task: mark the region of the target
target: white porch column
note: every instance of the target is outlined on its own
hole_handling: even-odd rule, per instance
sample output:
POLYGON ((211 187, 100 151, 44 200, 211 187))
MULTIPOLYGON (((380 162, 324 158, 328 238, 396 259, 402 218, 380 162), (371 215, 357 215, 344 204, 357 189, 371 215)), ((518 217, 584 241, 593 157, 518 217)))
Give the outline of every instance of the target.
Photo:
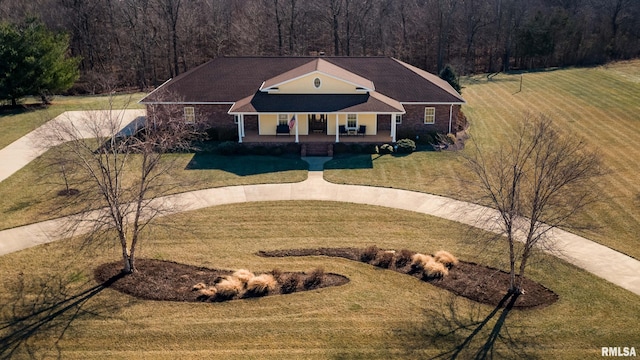
POLYGON ((451 104, 450 107, 449 118, 449 122, 448 133, 451 133, 452 129, 452 110, 453 104, 451 104))
POLYGON ((243 131, 242 127, 243 121, 243 115, 241 114, 242 115, 238 115, 237 121, 238 131, 238 143, 242 143, 243 141, 243 131))
POLYGON ((396 126, 397 128, 396 117, 399 115, 397 114, 391 114, 391 132, 392 142, 396 142, 396 133, 397 131, 396 126))
POLYGON ((299 123, 298 118, 298 114, 294 114, 295 120, 295 143, 299 143, 299 130, 298 125, 299 123))
POLYGON ((244 114, 241 114, 240 117, 241 129, 242 133, 242 137, 245 137, 245 129, 244 114))
POLYGON ((335 132, 336 136, 335 141, 337 143, 339 143, 339 116, 336 112, 336 114, 334 114, 335 118, 335 132))

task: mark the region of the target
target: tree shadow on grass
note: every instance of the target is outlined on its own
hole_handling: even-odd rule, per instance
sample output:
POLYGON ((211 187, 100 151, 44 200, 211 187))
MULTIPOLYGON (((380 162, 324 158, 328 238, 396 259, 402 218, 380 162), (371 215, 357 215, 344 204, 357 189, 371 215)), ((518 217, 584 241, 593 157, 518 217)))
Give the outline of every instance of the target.
POLYGON ((271 156, 249 155, 225 156, 206 153, 195 153, 191 160, 186 166, 185 170, 220 170, 240 176, 245 176, 256 175, 286 171, 301 170, 308 170, 308 164, 298 157, 280 156, 282 157, 271 156))
POLYGON ((342 155, 337 155, 331 160, 324 164, 324 170, 352 169, 373 169, 373 162, 380 157, 380 155, 358 154, 340 154, 342 155))
POLYGON ((519 327, 514 325, 507 326, 507 318, 519 296, 507 293, 496 307, 488 315, 483 315, 483 308, 477 305, 463 310, 454 297, 450 298, 443 311, 442 306, 435 310, 425 311, 425 318, 422 325, 415 328, 413 332, 402 334, 406 341, 407 351, 413 353, 425 349, 437 349, 437 355, 426 358, 433 359, 472 359, 476 360, 500 358, 509 359, 515 358, 522 359, 532 359, 536 357, 526 350, 533 345, 526 341, 526 335, 523 326, 520 331, 517 337, 511 332, 519 327))
POLYGON ((44 279, 27 279, 21 274, 13 286, 8 289, 12 294, 10 301, 0 307, 0 359, 6 359, 22 355, 30 357, 40 356, 45 357, 44 353, 52 350, 57 352, 57 358, 61 357, 59 342, 70 328, 75 320, 90 318, 106 317, 117 309, 121 308, 122 304, 112 304, 89 301, 124 275, 114 276, 105 282, 80 291, 71 289, 77 286, 71 285, 79 280, 73 276, 59 276, 51 275, 44 279))

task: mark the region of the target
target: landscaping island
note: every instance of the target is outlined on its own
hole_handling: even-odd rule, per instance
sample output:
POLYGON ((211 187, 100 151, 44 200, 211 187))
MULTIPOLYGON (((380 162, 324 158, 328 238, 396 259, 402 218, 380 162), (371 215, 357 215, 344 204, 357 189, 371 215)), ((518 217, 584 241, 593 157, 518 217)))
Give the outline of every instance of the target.
MULTIPOLYGON (((168 261, 148 259, 138 259, 136 273, 125 275, 120 274, 121 262, 106 263, 98 267, 95 272, 96 281, 107 284, 111 288, 142 299, 163 301, 214 302, 284 294, 343 285, 349 282, 348 278, 338 274, 326 273, 321 269, 315 269, 309 273, 287 272, 277 269, 261 274, 254 274, 244 270, 237 271, 205 268, 168 261), (253 286, 247 286, 253 276, 265 278, 270 276, 275 282, 256 291, 253 286), (229 283, 236 283, 236 288, 229 292, 229 283), (221 285, 225 285, 225 292, 220 291, 221 285)), ((409 250, 385 250, 372 246, 365 249, 349 248, 326 248, 261 251, 257 255, 266 257, 309 256, 321 256, 338 257, 367 263, 377 267, 387 269, 418 278, 423 281, 474 301, 494 306, 503 305, 509 284, 509 274, 503 271, 475 263, 454 260, 441 260, 445 255, 438 255, 445 252, 437 252, 433 256, 418 254, 409 250), (421 256, 431 257, 437 263, 446 263, 444 273, 429 271, 421 256)), ((532 280, 525 279, 523 285, 526 292, 518 297, 511 306, 516 309, 526 309, 544 307, 552 304, 558 300, 558 296, 552 291, 532 280)))

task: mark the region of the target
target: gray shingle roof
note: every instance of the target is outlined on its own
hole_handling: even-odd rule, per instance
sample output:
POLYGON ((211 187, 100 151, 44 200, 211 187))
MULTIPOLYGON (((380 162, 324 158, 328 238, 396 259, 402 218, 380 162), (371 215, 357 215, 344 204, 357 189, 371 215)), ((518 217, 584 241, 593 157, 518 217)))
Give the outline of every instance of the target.
MULTIPOLYGON (((318 57, 221 57, 210 61, 169 81, 144 98, 140 103, 234 103, 251 96, 269 79, 278 79, 281 75, 298 68, 305 69, 304 65, 314 61, 318 57)), ((351 73, 373 82, 377 93, 403 103, 419 102, 424 103, 463 103, 464 99, 447 83, 436 76, 395 59, 387 57, 321 57, 322 60, 344 69, 344 74, 351 73)))
POLYGON ((229 111, 231 113, 282 113, 307 112, 311 113, 342 112, 362 112, 389 113, 404 113, 404 108, 398 103, 375 94, 284 94, 272 95, 258 91, 254 96, 250 96, 235 103, 229 111))

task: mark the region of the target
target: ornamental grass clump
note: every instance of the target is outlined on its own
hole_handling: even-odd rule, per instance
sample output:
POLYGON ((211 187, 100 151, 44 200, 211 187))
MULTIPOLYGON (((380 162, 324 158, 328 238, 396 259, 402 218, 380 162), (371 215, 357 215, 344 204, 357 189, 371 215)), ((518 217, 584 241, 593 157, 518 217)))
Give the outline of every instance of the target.
POLYGON ((415 254, 411 251, 406 249, 403 249, 396 253, 395 260, 395 267, 399 269, 404 267, 408 265, 412 262, 412 256, 415 254))
POLYGON ((217 293, 217 289, 215 287, 211 286, 210 287, 206 287, 199 290, 197 291, 200 295, 198 298, 205 300, 208 299, 215 297, 217 293))
POLYGON ((275 290, 277 283, 273 275, 267 274, 263 274, 261 275, 255 276, 248 281, 246 287, 249 294, 253 296, 263 296, 272 291, 275 290))
POLYGON ((377 246, 373 245, 372 245, 363 250, 360 256, 360 260, 365 263, 370 263, 374 261, 377 255, 380 250, 377 246))
POLYGON ((201 282, 194 285, 193 284, 192 291, 197 291, 203 289, 207 287, 207 285, 201 282))
POLYGON ((237 296, 239 296, 244 289, 245 284, 236 278, 232 276, 224 279, 215 285, 217 292, 217 297, 224 299, 231 299, 237 296))
POLYGON ((393 263, 395 252, 396 251, 378 251, 372 263, 374 265, 378 267, 385 268, 390 268, 393 263))
POLYGON ((270 272, 272 276, 273 276, 275 280, 279 282, 283 276, 284 274, 282 270, 278 268, 275 268, 270 272))
POLYGON ((255 276, 253 273, 248 270, 244 269, 239 269, 232 274, 232 277, 238 279, 241 283, 246 284, 255 276))
POLYGON ((457 265, 458 263, 458 259, 450 253, 446 251, 442 250, 441 250, 437 252, 436 252, 434 256, 435 261, 441 263, 448 268, 450 268, 457 265))
POLYGON ((320 268, 316 268, 309 274, 305 277, 303 281, 303 285, 306 290, 309 290, 317 288, 322 282, 324 275, 324 269, 320 268))
POLYGON ((437 278, 441 278, 448 275, 448 271, 446 267, 441 263, 436 261, 432 259, 432 260, 424 264, 423 273, 423 278, 432 279, 437 278))
POLYGON ((282 294, 289 294, 295 292, 298 288, 301 281, 301 275, 298 273, 292 273, 285 275, 281 276, 279 281, 282 294))
POLYGON ((431 261, 433 261, 433 258, 429 255, 422 254, 420 253, 415 253, 411 258, 411 266, 412 270, 416 271, 420 271, 424 269, 425 265, 431 261))

